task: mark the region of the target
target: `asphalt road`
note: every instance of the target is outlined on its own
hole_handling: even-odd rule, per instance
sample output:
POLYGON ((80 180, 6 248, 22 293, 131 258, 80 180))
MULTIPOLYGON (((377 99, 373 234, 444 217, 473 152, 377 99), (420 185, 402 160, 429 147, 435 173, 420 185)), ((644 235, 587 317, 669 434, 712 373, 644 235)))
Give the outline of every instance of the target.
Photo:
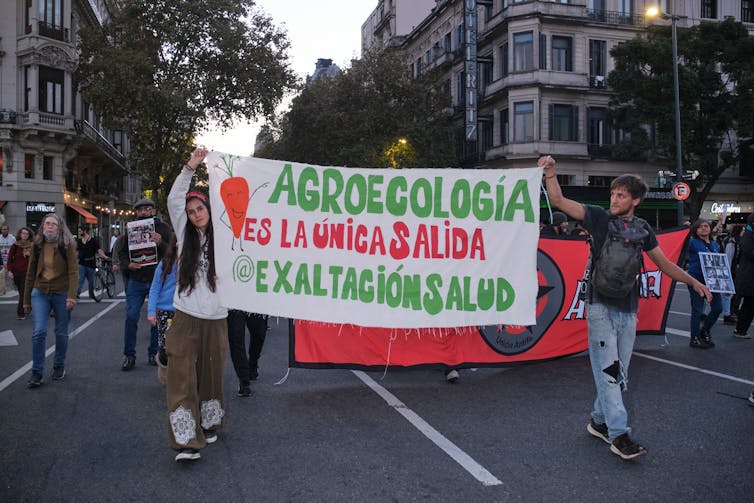
MULTIPOLYGON (((146 366, 147 321, 140 322, 136 368, 129 373, 120 371, 124 310, 122 297, 100 303, 83 302, 73 311, 65 381, 50 381, 51 355, 46 359, 45 384, 35 391, 26 388, 31 356, 31 320, 16 321, 13 297, 0 300, 0 360, 0 501, 94 502, 147 501, 305 502, 376 501, 670 502, 749 502, 754 491, 754 410, 745 399, 754 387, 754 341, 731 338, 732 328, 719 322, 712 332, 718 347, 707 351, 688 347, 688 291, 677 287, 666 337, 640 336, 631 366, 630 389, 625 396, 635 437, 649 450, 649 455, 629 463, 610 453, 608 445, 585 432, 595 393, 587 355, 507 369, 464 370, 458 383, 448 384, 437 370, 396 370, 368 373, 339 370, 292 369, 284 383, 277 384, 287 373, 287 321, 273 318, 252 398, 237 398, 235 377, 229 360, 226 369, 227 422, 216 443, 202 451, 202 460, 179 465, 168 447, 164 387, 157 381, 155 367, 146 366)), ((50 329, 48 347, 55 343, 50 329)))

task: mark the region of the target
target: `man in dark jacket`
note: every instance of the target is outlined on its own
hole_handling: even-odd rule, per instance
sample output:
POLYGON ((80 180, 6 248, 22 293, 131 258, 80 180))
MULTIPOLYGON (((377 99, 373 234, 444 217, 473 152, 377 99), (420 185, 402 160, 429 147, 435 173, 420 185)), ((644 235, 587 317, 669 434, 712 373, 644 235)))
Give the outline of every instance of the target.
MULTIPOLYGON (((170 226, 155 217, 156 212, 154 202, 149 199, 141 199, 133 206, 136 213, 136 220, 154 218, 154 231, 150 232, 151 239, 157 246, 157 262, 149 265, 144 265, 132 261, 127 239, 128 232, 124 234, 125 241, 118 254, 119 267, 127 271, 129 279, 126 289, 126 315, 124 333, 124 359, 121 367, 122 371, 130 371, 135 365, 135 351, 138 322, 142 305, 149 292, 156 267, 166 250, 172 233, 170 226)), ((151 327, 151 335, 148 350, 148 363, 156 366, 155 357, 158 347, 156 327, 151 327)))
POLYGON ((747 332, 754 318, 754 212, 747 217, 747 224, 739 241, 739 252, 738 263, 735 274, 735 286, 736 294, 742 299, 742 303, 739 309, 736 326, 733 336, 742 339, 751 339, 747 332))

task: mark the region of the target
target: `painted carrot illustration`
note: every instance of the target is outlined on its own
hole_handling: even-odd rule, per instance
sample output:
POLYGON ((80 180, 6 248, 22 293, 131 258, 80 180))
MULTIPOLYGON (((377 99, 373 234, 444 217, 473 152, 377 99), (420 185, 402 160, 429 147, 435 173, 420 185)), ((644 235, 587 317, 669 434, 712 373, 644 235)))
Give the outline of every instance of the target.
POLYGON ((240 238, 249 204, 250 198, 249 187, 245 178, 241 177, 237 177, 233 175, 233 164, 238 157, 229 155, 221 157, 224 167, 214 166, 225 172, 229 177, 222 182, 220 186, 220 195, 226 210, 232 231, 235 238, 240 238))

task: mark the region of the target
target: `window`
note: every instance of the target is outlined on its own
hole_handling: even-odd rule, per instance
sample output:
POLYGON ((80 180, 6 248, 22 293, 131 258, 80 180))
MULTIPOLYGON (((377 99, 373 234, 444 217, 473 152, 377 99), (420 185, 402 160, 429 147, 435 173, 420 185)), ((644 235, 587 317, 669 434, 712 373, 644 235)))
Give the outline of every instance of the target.
POLYGON ((572 61, 573 57, 573 40, 571 37, 553 36, 552 39, 552 69, 556 71, 573 71, 573 65, 572 61))
POLYGON ((701 17, 711 19, 717 19, 717 0, 701 0, 701 17))
POLYGON ((39 105, 40 111, 50 113, 63 115, 63 93, 64 71, 43 66, 39 66, 39 105))
POLYGON ((633 0, 618 0, 617 2, 618 10, 620 17, 625 18, 630 18, 633 14, 633 0))
POLYGON ((481 76, 480 88, 483 92, 486 86, 490 85, 493 81, 493 67, 491 55, 486 57, 490 60, 480 61, 480 78, 481 76))
POLYGON ((606 60, 607 56, 606 41, 602 40, 589 40, 589 65, 590 85, 594 87, 604 87, 606 75, 606 60))
POLYGON ((33 13, 32 6, 32 0, 25 0, 25 34, 30 34, 32 31, 32 11, 33 13))
POLYGON ((534 68, 533 51, 533 32, 526 32, 522 33, 514 34, 513 38, 514 50, 514 71, 520 71, 531 70, 534 68))
POLYGON ((416 71, 415 76, 416 80, 421 78, 422 70, 422 58, 420 57, 416 59, 415 65, 415 69, 416 71))
POLYGON ((53 180, 53 157, 49 156, 43 156, 43 180, 53 180))
POLYGON ((34 179, 34 166, 35 156, 31 154, 25 154, 24 159, 24 177, 27 179, 34 179))
POLYGON ((588 110, 588 133, 587 144, 598 145, 612 144, 612 131, 606 119, 606 109, 599 107, 590 107, 588 110))
POLYGON ((587 185, 591 187, 610 187, 613 178, 609 176, 587 176, 587 185))
POLYGON ((459 51, 462 51, 463 47, 463 24, 461 24, 456 27, 455 38, 456 43, 455 44, 455 49, 459 51))
POLYGON ((514 141, 519 142, 527 142, 534 141, 534 104, 532 100, 527 102, 514 103, 514 141))
POLYGON ((556 104, 550 105, 550 130, 549 139, 553 141, 578 141, 578 108, 572 105, 556 104))
POLYGON ((480 121, 481 147, 483 151, 490 150, 493 146, 493 123, 490 119, 485 121, 480 121))
POLYGON ((504 109, 500 111, 500 136, 501 144, 505 145, 508 143, 509 133, 509 109, 504 109))
POLYGON ((31 80, 31 70, 29 66, 25 66, 24 69, 24 111, 29 111, 30 101, 32 89, 31 80))
POLYGON ((444 37, 443 39, 442 46, 445 51, 445 52, 450 53, 452 49, 451 40, 451 34, 449 31, 444 37))
POLYGON ((51 27, 62 28, 62 14, 63 16, 62 0, 40 0, 40 21, 47 24, 51 27))
POLYGON ((501 70, 501 75, 503 78, 507 76, 509 71, 509 64, 508 43, 504 43, 500 48, 501 64, 500 62, 501 70))
POLYGON ((4 161, 3 154, 3 150, 4 149, 0 148, 0 186, 2 185, 3 179, 4 161))
POLYGON ((465 72, 459 72, 457 75, 457 104, 462 107, 465 103, 465 72))
POLYGON ((741 7, 741 22, 754 23, 754 0, 742 0, 741 7))
POLYGON ((546 35, 540 33, 539 40, 539 68, 543 70, 547 69, 547 42, 546 35))

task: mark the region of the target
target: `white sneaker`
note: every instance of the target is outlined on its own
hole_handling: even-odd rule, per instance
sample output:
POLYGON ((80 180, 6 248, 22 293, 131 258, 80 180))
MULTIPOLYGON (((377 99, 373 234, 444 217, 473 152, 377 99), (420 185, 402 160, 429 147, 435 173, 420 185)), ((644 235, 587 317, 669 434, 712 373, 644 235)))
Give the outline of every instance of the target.
POLYGON ((188 448, 184 448, 179 451, 175 458, 175 461, 188 460, 193 460, 200 459, 201 455, 196 449, 188 448))
POLYGON ((750 405, 754 406, 754 390, 749 396, 748 400, 750 405))
POLYGON ((454 369, 447 372, 446 373, 446 380, 451 383, 455 382, 459 379, 460 375, 458 371, 454 369))

